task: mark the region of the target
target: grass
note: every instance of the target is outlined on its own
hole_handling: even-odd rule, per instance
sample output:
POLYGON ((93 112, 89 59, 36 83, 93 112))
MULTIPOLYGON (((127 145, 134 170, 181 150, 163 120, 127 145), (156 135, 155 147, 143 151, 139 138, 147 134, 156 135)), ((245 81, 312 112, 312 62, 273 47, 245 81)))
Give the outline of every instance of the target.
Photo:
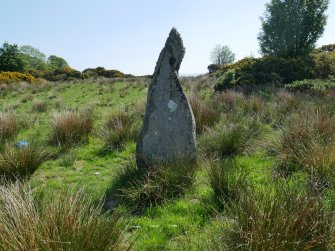
POLYGON ((250 139, 255 135, 257 135, 258 126, 253 124, 252 125, 253 121, 244 120, 241 118, 239 118, 235 121, 228 121, 223 119, 217 124, 213 128, 209 128, 207 133, 200 138, 200 145, 203 152, 207 155, 211 155, 216 157, 223 158, 227 156, 233 156, 237 154, 242 154, 246 148, 250 139))
POLYGON ((222 161, 213 161, 213 163, 210 167, 208 171, 209 181, 210 185, 213 190, 214 194, 214 199, 223 204, 233 202, 238 199, 240 195, 241 189, 247 186, 246 174, 246 170, 243 170, 243 167, 239 167, 234 159, 227 158, 222 161))
POLYGON ((19 179, 26 178, 33 174, 37 169, 44 161, 48 159, 48 155, 41 147, 37 147, 33 145, 21 148, 15 148, 11 146, 6 146, 4 150, 0 154, 0 175, 7 179, 19 179))
POLYGON ((108 250, 128 250, 131 246, 131 242, 125 237, 126 223, 119 215, 115 214, 109 215, 103 213, 101 205, 95 206, 82 190, 75 192, 67 191, 50 197, 38 198, 33 197, 29 188, 19 185, 0 186, 0 249, 3 250, 108 250))
POLYGON ((327 181, 332 183, 334 178, 335 158, 335 147, 334 143, 335 137, 335 118, 332 112, 325 110, 325 108, 320 108, 313 111, 304 111, 300 114, 292 117, 291 122, 282 128, 281 136, 274 144, 274 151, 277 154, 280 161, 278 170, 285 173, 290 173, 299 170, 304 170, 310 174, 311 178, 319 180, 322 187, 317 188, 322 190, 327 185, 327 181))
POLYGON ((34 100, 32 104, 32 111, 39 112, 45 112, 47 109, 47 102, 43 100, 34 100))
MULTIPOLYGON (((68 246, 66 239, 73 238, 70 243, 77 243, 78 238, 88 237, 76 248, 85 250, 84 244, 92 250, 103 249, 88 245, 98 245, 94 236, 101 236, 104 241, 107 235, 122 232, 120 242, 132 245, 133 250, 273 250, 331 250, 335 247, 333 216, 335 191, 333 184, 334 143, 333 118, 335 110, 334 93, 329 92, 315 96, 301 93, 291 93, 286 90, 253 92, 226 91, 222 93, 213 94, 213 77, 186 78, 181 81, 190 99, 197 123, 198 167, 187 168, 180 163, 151 169, 147 173, 137 169, 135 164, 136 136, 144 111, 148 80, 117 81, 101 80, 89 80, 85 82, 48 84, 41 86, 19 86, 8 88, 0 94, 0 112, 6 116, 15 115, 16 129, 6 139, 0 152, 5 155, 7 150, 19 152, 14 146, 17 141, 34 139, 38 148, 53 154, 23 176, 30 181, 31 187, 26 193, 20 192, 26 202, 14 209, 13 198, 18 198, 12 192, 0 203, 0 218, 8 213, 18 213, 27 223, 28 233, 17 227, 21 221, 11 225, 11 237, 6 238, 16 245, 19 236, 24 244, 34 243, 43 234, 42 230, 66 228, 69 232, 65 237, 58 231, 51 233, 56 242, 39 242, 39 245, 55 245, 54 249, 65 250, 68 246), (60 115, 68 112, 75 115, 77 122, 89 118, 89 127, 65 125, 60 131, 64 141, 54 136, 55 128, 53 113, 60 115), (32 108, 37 99, 47 105, 45 112, 38 112, 32 108), (59 221, 50 222, 45 215, 47 210, 58 216, 59 221), (117 224, 119 217, 123 229, 104 227, 106 222, 110 225, 117 224), (278 175, 278 166, 290 171, 289 175, 278 175), (86 106, 93 107, 92 114, 83 112, 86 106), (62 223, 72 220, 76 229, 62 223), (24 211, 34 205, 34 214, 24 211), (321 190, 309 189, 316 184, 321 190), (63 193, 64 189, 71 189, 71 193, 63 193), (136 239, 134 243, 128 241, 128 237, 136 239), (75 200, 78 191, 81 199, 75 200), (75 215, 71 214, 71 202, 75 215), (102 226, 97 229, 90 224, 102 226), (113 151, 100 152, 107 148, 113 151), (7 211, 1 206, 7 204, 7 211), (102 206, 101 198, 106 198, 102 206), (127 219, 127 227, 122 223, 127 219), (32 228, 37 234, 31 234, 32 228)), ((12 162, 19 163, 21 158, 13 153, 12 162)), ((49 250, 47 246, 28 248, 49 250)), ((12 185, 7 185, 6 189, 12 190, 12 185)), ((4 245, 5 250, 13 250, 4 245)))
POLYGON ((83 110, 85 111, 77 112, 69 110, 65 110, 61 112, 57 112, 53 114, 53 120, 52 124, 53 128, 51 140, 54 144, 61 146, 70 146, 81 143, 88 139, 89 134, 91 133, 93 125, 92 118, 92 111, 88 109, 83 110))
POLYGON ((197 167, 197 164, 193 162, 179 160, 160 165, 153 166, 148 170, 139 170, 135 164, 128 164, 119 174, 118 182, 116 184, 120 186, 118 196, 122 198, 132 209, 135 212, 141 212, 146 208, 162 204, 172 199, 182 196, 192 185, 195 179, 195 175, 197 167))
POLYGON ((237 203, 232 205, 228 214, 232 214, 233 219, 235 219, 227 233, 228 239, 225 244, 229 249, 254 250, 327 250, 328 242, 332 234, 332 214, 326 211, 320 198, 310 196, 302 191, 300 187, 293 188, 281 182, 275 186, 274 192, 264 191, 256 191, 251 188, 242 193, 237 203))
POLYGON ((15 113, 7 112, 6 113, 2 112, 1 114, 0 112, 0 146, 4 144, 7 141, 11 139, 17 134, 18 130, 18 125, 15 113))
POLYGON ((106 147, 110 150, 117 149, 124 147, 127 142, 131 141, 135 141, 137 137, 139 130, 138 123, 134 120, 134 115, 130 113, 125 111, 125 107, 121 107, 115 112, 109 115, 108 116, 100 133, 101 137, 105 143, 106 147))
POLYGON ((205 102, 195 95, 191 95, 188 99, 192 110, 193 111, 194 117, 196 124, 196 129, 198 134, 201 134, 205 132, 206 128, 213 126, 218 120, 220 117, 220 112, 214 108, 214 105, 208 102, 205 102))

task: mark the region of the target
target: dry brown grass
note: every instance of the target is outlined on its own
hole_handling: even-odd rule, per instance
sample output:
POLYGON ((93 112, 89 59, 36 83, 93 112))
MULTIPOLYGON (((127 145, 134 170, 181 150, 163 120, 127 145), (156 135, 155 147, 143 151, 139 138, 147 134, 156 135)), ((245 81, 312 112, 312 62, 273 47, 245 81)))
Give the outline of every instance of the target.
POLYGON ((8 113, 0 113, 0 145, 3 145, 7 140, 11 139, 17 134, 18 130, 18 126, 16 116, 15 114, 11 112, 6 112, 8 113))
POLYGON ((51 138, 53 143, 60 146, 69 146, 77 144, 83 142, 88 139, 88 137, 91 132, 93 128, 92 113, 91 109, 86 109, 80 112, 68 110, 64 110, 60 112, 56 112, 53 114, 52 129, 52 134, 51 138))
POLYGON ((211 127, 219 120, 220 116, 220 112, 209 102, 202 101, 199 97, 195 95, 191 95, 188 99, 193 112, 196 124, 196 129, 197 133, 202 134, 209 127, 211 127))
POLYGON ((32 111, 37 112, 45 112, 47 109, 47 102, 44 100, 34 100, 32 104, 32 111))
POLYGON ((135 122, 134 116, 130 112, 126 112, 126 108, 121 106, 117 111, 113 113, 108 116, 104 125, 100 133, 100 135, 104 142, 106 146, 110 149, 115 149, 124 147, 124 145, 130 141, 135 141, 137 137, 139 129, 137 124, 135 122))
POLYGON ((130 243, 126 243, 126 239, 124 233, 126 226, 125 221, 117 214, 109 215, 103 213, 101 204, 96 206, 85 196, 84 191, 59 193, 50 197, 34 198, 31 189, 18 185, 10 185, 8 186, 0 186, 0 250, 11 250, 15 251, 28 250, 67 250, 71 251, 94 250, 128 250, 130 247, 130 243))
POLYGON ((48 159, 49 155, 40 147, 30 146, 22 148, 14 148, 7 145, 1 154, 0 152, 0 175, 5 177, 7 179, 11 179, 11 180, 24 178, 28 177, 35 172, 35 171, 44 161, 48 159))

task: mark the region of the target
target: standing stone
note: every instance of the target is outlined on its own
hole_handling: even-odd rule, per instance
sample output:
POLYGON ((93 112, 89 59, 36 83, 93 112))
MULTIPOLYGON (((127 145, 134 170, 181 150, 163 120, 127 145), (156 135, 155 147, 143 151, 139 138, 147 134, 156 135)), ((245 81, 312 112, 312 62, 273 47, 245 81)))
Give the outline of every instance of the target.
POLYGON ((160 54, 155 70, 151 84, 148 91, 147 102, 144 118, 140 134, 137 143, 136 155, 137 165, 141 168, 148 168, 153 165, 165 163, 176 159, 191 160, 195 160, 196 156, 195 131, 195 123, 192 111, 177 77, 178 72, 185 53, 185 49, 180 35, 174 27, 171 31, 164 47, 160 54))

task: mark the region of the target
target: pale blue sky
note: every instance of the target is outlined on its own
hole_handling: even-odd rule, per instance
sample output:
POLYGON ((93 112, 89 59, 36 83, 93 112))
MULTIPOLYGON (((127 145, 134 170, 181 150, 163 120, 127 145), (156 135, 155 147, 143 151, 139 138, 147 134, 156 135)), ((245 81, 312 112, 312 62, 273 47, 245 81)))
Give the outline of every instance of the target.
MULTIPOLYGON (((205 73, 210 62, 209 57, 211 51, 215 44, 229 45, 239 59, 252 54, 257 56, 259 48, 257 38, 260 28, 260 22, 259 17, 264 13, 266 0, 178 0, 161 1, 157 0, 96 0, 92 1, 82 0, 1 0, 0 31, 0 44, 6 41, 20 45, 32 45, 48 55, 54 54, 65 58, 72 67, 81 70, 90 67, 101 66, 120 70, 124 72, 138 75, 145 74, 152 74, 160 51, 164 44, 170 30, 174 25, 181 34, 186 48, 186 54, 180 70, 180 74, 205 73)), ((329 17, 327 26, 323 37, 318 41, 318 45, 335 43, 335 0, 331 0, 328 12, 329 17)))

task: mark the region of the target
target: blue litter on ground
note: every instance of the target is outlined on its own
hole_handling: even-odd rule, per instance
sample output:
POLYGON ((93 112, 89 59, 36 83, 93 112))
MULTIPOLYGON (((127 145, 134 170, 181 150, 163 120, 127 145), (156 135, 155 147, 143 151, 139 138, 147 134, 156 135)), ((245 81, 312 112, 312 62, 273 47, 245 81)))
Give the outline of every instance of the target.
POLYGON ((28 146, 29 146, 29 145, 28 141, 24 140, 20 141, 15 144, 15 147, 20 148, 24 148, 28 146))

